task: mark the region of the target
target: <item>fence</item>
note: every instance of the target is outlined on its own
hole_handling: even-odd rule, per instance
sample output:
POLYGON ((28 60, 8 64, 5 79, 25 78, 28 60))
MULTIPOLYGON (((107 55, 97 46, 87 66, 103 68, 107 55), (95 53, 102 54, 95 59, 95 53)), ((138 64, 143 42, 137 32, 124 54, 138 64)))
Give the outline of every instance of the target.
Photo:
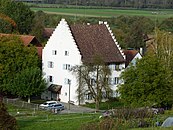
POLYGON ((39 108, 39 104, 28 103, 24 101, 22 101, 18 99, 13 99, 3 98, 3 102, 6 104, 12 104, 13 106, 17 106, 17 107, 31 109, 38 110, 39 108))

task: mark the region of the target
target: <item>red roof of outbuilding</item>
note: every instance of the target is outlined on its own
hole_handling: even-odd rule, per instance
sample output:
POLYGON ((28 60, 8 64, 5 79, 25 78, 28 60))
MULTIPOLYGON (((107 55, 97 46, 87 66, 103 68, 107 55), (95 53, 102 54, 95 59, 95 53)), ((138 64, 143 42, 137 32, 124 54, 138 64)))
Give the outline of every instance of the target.
POLYGON ((0 37, 5 36, 5 37, 8 36, 6 37, 14 36, 19 37, 25 46, 29 46, 31 44, 35 46, 37 49, 38 55, 41 59, 42 53, 42 44, 40 43, 39 42, 36 38, 35 36, 27 35, 23 35, 9 34, 0 33, 0 37))
POLYGON ((0 36, 16 36, 20 38, 25 46, 29 46, 29 44, 32 44, 38 47, 41 47, 42 46, 39 42, 35 36, 27 35, 22 35, 12 34, 8 34, 0 33, 0 36))
POLYGON ((126 58, 125 66, 126 68, 129 64, 137 54, 139 52, 136 50, 124 50, 123 53, 125 54, 126 58))

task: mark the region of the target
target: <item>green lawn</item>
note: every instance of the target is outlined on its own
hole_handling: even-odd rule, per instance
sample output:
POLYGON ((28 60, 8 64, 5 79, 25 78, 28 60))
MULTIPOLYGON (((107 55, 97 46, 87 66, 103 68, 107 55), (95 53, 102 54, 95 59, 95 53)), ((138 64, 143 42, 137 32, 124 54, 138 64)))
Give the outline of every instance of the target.
POLYGON ((32 129, 39 130, 75 130, 79 129, 81 125, 94 120, 97 119, 98 119, 98 115, 84 114, 66 114, 64 115, 50 115, 31 117, 23 117, 17 118, 18 123, 20 128, 20 130, 34 130, 32 129))
MULTIPOLYGON (((46 111, 37 110, 27 109, 18 108, 10 105, 8 105, 8 112, 17 119, 18 127, 19 125, 20 130, 79 130, 80 127, 90 122, 100 122, 101 120, 99 119, 100 113, 90 113, 86 114, 82 113, 78 114, 54 114, 50 112, 46 111)), ((165 120, 167 117, 172 116, 173 116, 173 111, 166 111, 164 115, 158 115, 158 116, 151 119, 153 122, 154 123, 156 119, 159 119, 161 121, 165 120)), ((173 128, 166 128, 156 127, 152 126, 154 127, 144 128, 139 128, 127 129, 130 130, 173 130, 173 128)))
POLYGON ((29 109, 25 109, 19 108, 9 105, 8 108, 8 112, 17 119, 18 127, 19 125, 20 130, 75 130, 79 129, 81 125, 85 124, 92 121, 99 120, 99 118, 100 114, 96 113, 92 113, 86 114, 83 113, 79 114, 55 114, 48 111, 35 110, 29 109))
POLYGON ((152 19, 157 19, 162 20, 166 18, 173 17, 173 10, 169 9, 161 10, 146 10, 128 9, 99 9, 77 8, 79 9, 71 8, 30 8, 34 11, 42 10, 43 11, 49 13, 63 15, 77 16, 92 17, 100 17, 104 18, 116 17, 121 15, 132 16, 143 16, 150 17, 152 19))

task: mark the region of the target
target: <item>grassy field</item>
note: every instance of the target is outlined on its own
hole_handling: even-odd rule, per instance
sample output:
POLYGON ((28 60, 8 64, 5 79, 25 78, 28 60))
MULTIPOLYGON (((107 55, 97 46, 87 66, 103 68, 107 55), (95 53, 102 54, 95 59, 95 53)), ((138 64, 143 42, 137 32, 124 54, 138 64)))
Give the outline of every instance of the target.
POLYGON ((18 127, 19 125, 20 130, 75 130, 79 129, 81 125, 85 124, 91 121, 94 121, 99 119, 100 114, 91 113, 87 114, 82 113, 80 114, 55 114, 48 111, 44 111, 38 110, 35 111, 30 109, 23 109, 11 106, 8 106, 8 112, 17 119, 18 127))
MULTIPOLYGON (((80 127, 90 122, 100 122, 101 120, 100 118, 99 120, 100 113, 90 113, 86 114, 82 113, 78 114, 55 114, 51 113, 51 112, 38 110, 36 111, 29 109, 23 109, 8 105, 8 112, 17 119, 17 122, 20 129, 18 130, 80 130, 80 127)), ((132 128, 127 130, 173 130, 173 128, 166 128, 158 127, 152 126, 154 127, 144 128, 132 128)), ((162 119, 161 120, 165 119, 169 116, 173 116, 173 111, 166 111, 164 115, 160 115, 156 118, 162 119)))
POLYGON ((173 17, 173 10, 146 10, 128 9, 99 9, 77 8, 79 9, 71 8, 30 8, 34 11, 35 11, 41 10, 47 13, 62 15, 76 16, 91 17, 96 17, 107 18, 116 17, 121 15, 132 16, 144 16, 148 17, 152 19, 155 19, 162 20, 166 18, 173 17))

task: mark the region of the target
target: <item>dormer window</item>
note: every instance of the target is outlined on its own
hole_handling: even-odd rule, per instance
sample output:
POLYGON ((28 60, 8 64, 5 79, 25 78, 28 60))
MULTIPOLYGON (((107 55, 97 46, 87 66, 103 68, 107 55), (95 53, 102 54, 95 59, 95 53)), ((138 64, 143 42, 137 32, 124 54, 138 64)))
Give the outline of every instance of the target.
POLYGON ((65 56, 69 56, 69 51, 65 51, 65 56))
POLYGON ((52 50, 52 55, 57 55, 57 50, 52 50))

